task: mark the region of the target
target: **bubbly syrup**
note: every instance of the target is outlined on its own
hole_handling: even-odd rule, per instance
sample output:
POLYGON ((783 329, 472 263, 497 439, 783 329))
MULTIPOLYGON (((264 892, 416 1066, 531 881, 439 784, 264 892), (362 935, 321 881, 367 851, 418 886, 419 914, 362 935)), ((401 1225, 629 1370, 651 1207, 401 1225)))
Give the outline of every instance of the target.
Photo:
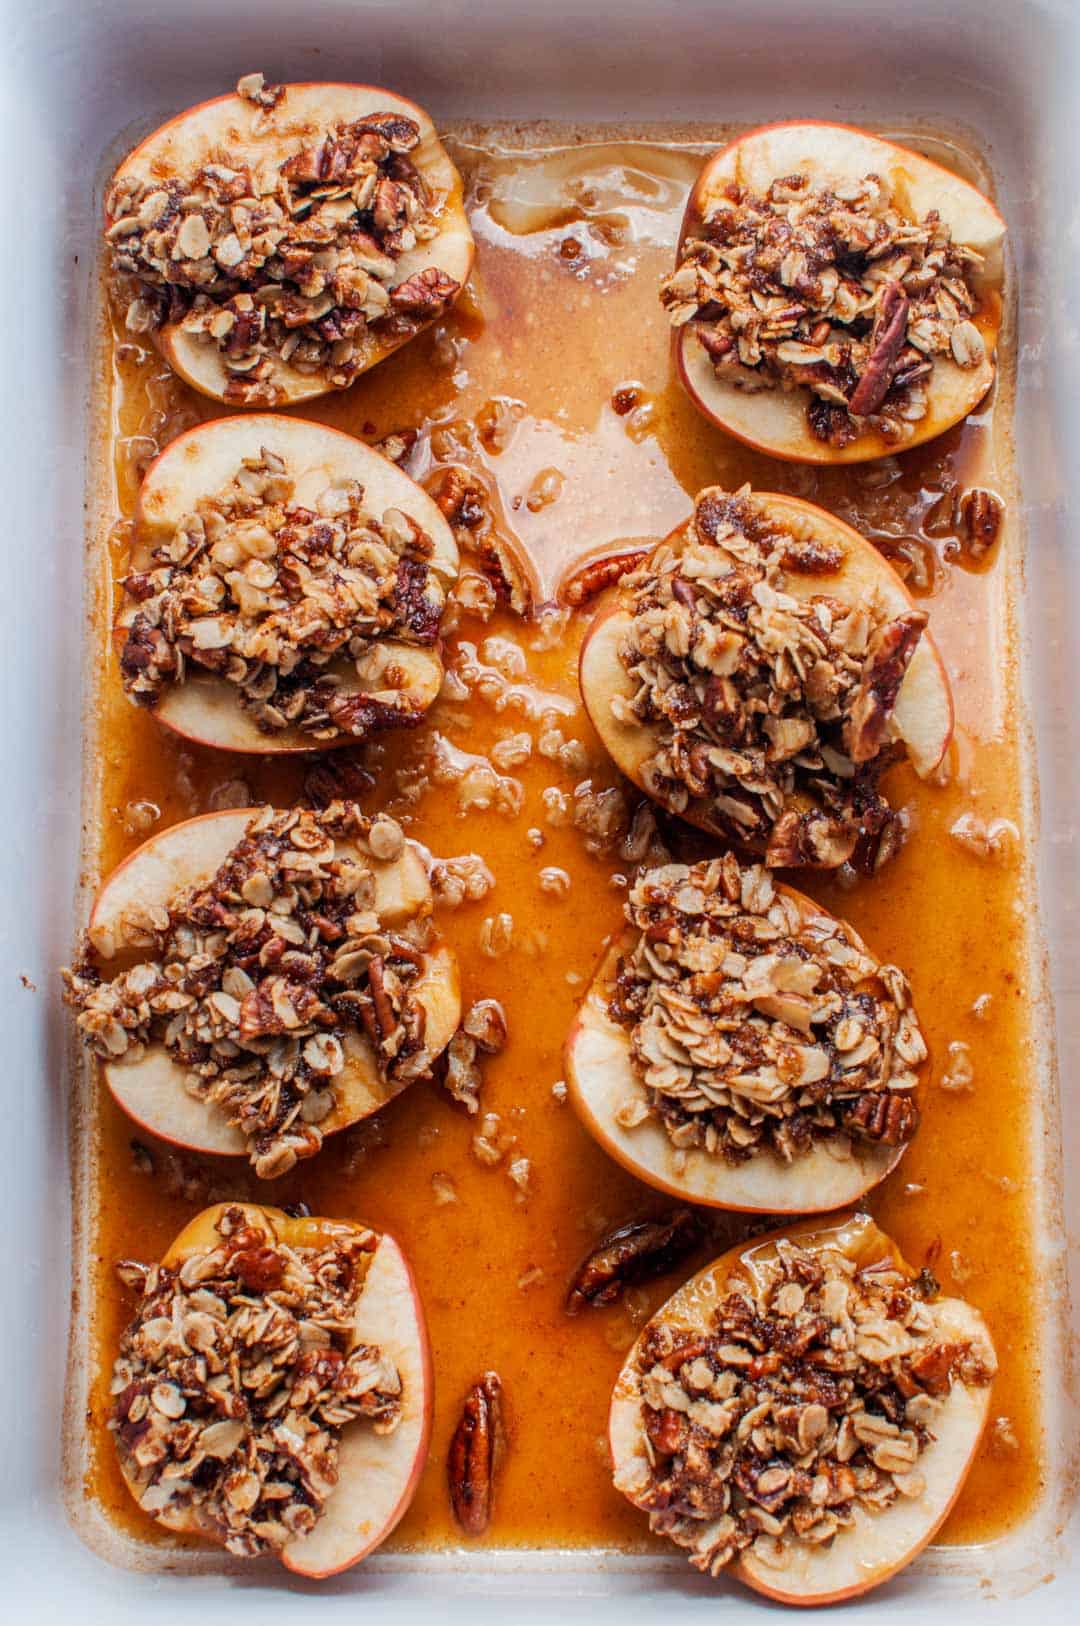
MULTIPOLYGON (((451 317, 343 392, 298 411, 371 441, 404 427, 421 431, 407 466, 420 479, 442 462, 466 461, 483 472, 496 496, 502 526, 530 556, 545 600, 577 559, 661 535, 688 514, 692 494, 708 483, 796 492, 841 514, 896 559, 927 606, 952 677, 958 717, 946 784, 924 785, 902 766, 888 782, 911 827, 901 855, 873 880, 799 874, 798 885, 855 924, 878 954, 907 968, 933 1057, 921 1131, 899 1168, 868 1204, 910 1258, 984 1310, 1000 1355, 991 1428, 943 1540, 987 1542, 1024 1516, 1040 1485, 1030 1170, 1034 1059, 1040 1052, 1031 1005, 1020 736, 1009 605, 1021 536, 1013 525, 983 568, 972 568, 948 522, 949 492, 977 480, 1010 498, 1008 330, 996 401, 932 445, 867 468, 814 471, 756 456, 705 422, 675 382, 656 288, 669 267, 687 189, 720 128, 605 141, 508 126, 458 131, 450 143, 465 180, 479 257, 470 288, 451 317), (961 817, 1007 821, 999 859, 978 858, 949 833, 961 817), (953 1042, 969 1046, 974 1088, 958 1094, 939 1087, 953 1042)), ((337 1136, 284 1180, 261 1187, 243 1162, 183 1156, 141 1134, 95 1086, 82 1121, 91 1143, 91 1364, 86 1490, 116 1533, 178 1563, 183 1545, 139 1513, 124 1489, 105 1424, 110 1363, 129 1307, 111 1272, 117 1256, 155 1257, 202 1204, 225 1196, 294 1204, 392 1229, 411 1255, 430 1322, 437 1384, 432 1452, 414 1503, 391 1543, 400 1550, 456 1544, 445 1485, 445 1453, 466 1387, 488 1367, 502 1374, 510 1429, 488 1545, 663 1549, 612 1486, 604 1436, 612 1380, 641 1323, 682 1279, 677 1273, 609 1308, 567 1319, 562 1302, 572 1270, 606 1227, 669 1205, 608 1160, 555 1095, 563 1039, 606 936, 619 925, 625 864, 615 852, 589 853, 573 824, 549 822, 543 791, 617 785, 579 704, 575 660, 589 608, 531 625, 500 611, 488 625, 465 618, 447 644, 448 666, 479 659, 492 673, 468 699, 441 699, 421 729, 346 757, 378 776, 366 804, 387 807, 435 854, 481 853, 498 880, 488 899, 439 916, 461 963, 465 998, 498 997, 509 1015, 510 1044, 484 1068, 483 1104, 514 1143, 500 1167, 483 1167, 470 1148, 477 1125, 435 1087, 418 1083, 372 1121, 337 1136), (539 754, 510 774, 524 790, 521 811, 460 810, 458 783, 416 784, 429 771, 435 734, 476 758, 509 732, 541 733, 543 713, 586 749, 587 766, 567 769, 539 754), (483 920, 503 911, 514 918, 511 950, 492 959, 479 950, 483 920), (563 868, 571 880, 564 900, 540 890, 544 866, 563 868), (531 1162, 527 1194, 507 1176, 512 1158, 531 1162), (435 1202, 435 1175, 450 1176, 455 1201, 435 1202)), ((88 812, 100 875, 155 829, 239 799, 292 802, 313 764, 234 757, 185 745, 123 699, 108 627, 109 589, 102 577, 94 654, 98 678, 88 812)), ((223 413, 115 333, 108 410, 115 464, 115 513, 131 516, 140 468, 184 427, 223 413)), ((748 1232, 747 1223, 717 1216, 711 1253, 748 1232)), ((937 140, 933 155, 981 178, 972 157, 937 140)), ((101 556, 122 573, 128 529, 121 523, 101 556)))

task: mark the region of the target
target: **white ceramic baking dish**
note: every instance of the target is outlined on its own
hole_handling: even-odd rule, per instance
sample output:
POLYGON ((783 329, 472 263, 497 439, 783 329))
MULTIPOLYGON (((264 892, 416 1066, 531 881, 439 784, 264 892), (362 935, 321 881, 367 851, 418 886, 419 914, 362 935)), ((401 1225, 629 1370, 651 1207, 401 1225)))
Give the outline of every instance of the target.
POLYGON ((5 1317, 5 1444, 0 1492, 0 1581, 10 1620, 280 1620, 317 1601, 323 1617, 414 1621, 433 1608, 444 1621, 651 1619, 724 1607, 745 1617, 770 1606, 655 1563, 587 1553, 414 1559, 388 1556, 319 1589, 266 1576, 151 1573, 111 1565, 80 1536, 80 1487, 64 1482, 61 1425, 72 1420, 65 1368, 72 1284, 65 1034, 54 973, 72 941, 79 874, 85 499, 93 480, 94 272, 97 193, 110 156, 163 116, 258 65, 272 78, 358 78, 399 87, 443 117, 508 117, 639 124, 676 118, 745 121, 802 115, 966 130, 990 162, 1011 233, 1020 303, 1016 433, 1027 560, 1022 610, 1024 686, 1039 782, 1039 891, 1066 1111, 1061 1129, 1052 1100, 1037 1158, 1048 1313, 1042 1348, 1048 1482, 1028 1522, 992 1547, 934 1553, 896 1583, 844 1611, 848 1621, 1074 1621, 1080 1560, 1074 1481, 1076 1427, 1067 1353, 1068 1278, 1080 1279, 1080 1118, 1071 1102, 1071 1067, 1080 1038, 1080 921, 1075 850, 1079 793, 1080 556, 1072 534, 1080 512, 1069 478, 1080 463, 1078 129, 1079 16, 1069 0, 987 5, 984 0, 754 0, 752 5, 651 0, 307 0, 291 7, 282 0, 40 0, 32 7, 4 0, 3 119, 11 211, 2 268, 8 385, 0 402, 8 467, 2 638, 10 835, 0 852, 8 1091, 13 1103, 6 1160, 10 1246, 0 1251, 5 1317))

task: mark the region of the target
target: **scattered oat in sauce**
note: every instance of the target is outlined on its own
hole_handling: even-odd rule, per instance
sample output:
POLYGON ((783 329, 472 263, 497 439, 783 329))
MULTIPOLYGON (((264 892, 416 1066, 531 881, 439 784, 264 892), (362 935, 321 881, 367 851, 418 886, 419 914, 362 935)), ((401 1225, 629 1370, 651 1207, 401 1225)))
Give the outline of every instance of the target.
POLYGON ((623 1128, 658 1118, 673 1145, 738 1161, 768 1151, 789 1163, 825 1139, 836 1157, 850 1156, 852 1139, 897 1146, 911 1138, 919 1121, 913 1094, 926 1052, 905 976, 897 967, 880 964, 851 939, 843 925, 819 914, 806 921, 802 907, 775 887, 771 874, 758 864, 741 868, 731 854, 697 866, 673 865, 640 873, 627 901, 627 919, 637 935, 633 949, 620 959, 610 1015, 630 1028, 632 1061, 642 1087, 615 1114, 623 1128))
POLYGON ((353 1321, 376 1238, 371 1232, 343 1233, 321 1247, 291 1247, 246 1224, 242 1209, 227 1209, 217 1223, 220 1242, 192 1253, 176 1268, 125 1260, 117 1268, 122 1285, 140 1294, 136 1314, 123 1336, 112 1373, 110 1429, 143 1511, 157 1517, 191 1515, 236 1557, 273 1553, 314 1528, 337 1484, 341 1430, 360 1423, 388 1435, 400 1422, 403 1386, 396 1364, 375 1345, 355 1342, 353 1321))
MULTIPOLYGON (((972 559, 956 505, 973 485, 1012 501, 1007 335, 996 401, 927 447, 850 470, 797 468, 746 450, 704 421, 674 380, 655 291, 669 273, 687 189, 724 130, 695 128, 628 142, 607 131, 593 148, 555 128, 523 138, 555 151, 520 157, 521 132, 507 127, 452 137, 451 156, 465 175, 480 277, 446 320, 309 415, 370 440, 417 429, 403 466, 423 482, 452 463, 476 468, 533 564, 542 600, 586 557, 650 546, 689 516, 693 494, 712 484, 786 492, 820 503, 876 542, 928 609, 953 682, 961 733, 944 786, 924 785, 905 764, 889 770, 882 787, 920 830, 876 880, 814 873, 803 884, 887 958, 918 972, 919 1016, 935 1064, 956 1038, 971 1045, 978 1095, 928 1091, 926 1126, 906 1151, 903 1172, 872 1195, 871 1210, 918 1266, 947 1235, 978 1269, 977 1292, 1001 1358, 994 1403, 1017 1445, 1007 1454, 987 1443, 944 1533, 947 1541, 990 1540, 1023 1516, 1039 1487, 1037 1381, 1030 1362, 1034 1298, 1027 1151, 1033 1097, 1022 902, 1027 833, 1021 798, 1012 665, 1002 652, 1014 560, 1009 533, 980 560, 972 559), (973 809, 986 824, 1007 817, 1020 833, 1014 865, 977 862, 947 832, 973 809), (483 444, 484 408, 509 389, 526 405, 497 452, 483 444), (533 512, 525 499, 538 473, 554 466, 566 477, 559 501, 533 512), (612 394, 629 378, 651 416, 640 428, 612 406, 612 394), (988 1192, 986 1170, 1016 1182, 988 1192), (989 1019, 964 1014, 989 995, 989 1019)), ((373 812, 397 775, 390 811, 447 865, 439 927, 461 960, 466 1005, 480 989, 505 1007, 511 1039, 483 1064, 484 1113, 522 1107, 535 1188, 521 1207, 510 1179, 471 1156, 477 1120, 424 1086, 404 1092, 371 1124, 346 1131, 273 1187, 272 1200, 352 1216, 400 1235, 418 1274, 439 1373, 434 1438, 450 1440, 462 1394, 493 1363, 512 1394, 561 1393, 572 1368, 576 1409, 593 1423, 563 1430, 553 1454, 551 1410, 518 1405, 491 1543, 643 1548, 642 1517, 611 1491, 610 1465, 595 1450, 616 1373, 636 1333, 627 1319, 617 1349, 607 1339, 619 1307, 567 1319, 565 1288, 587 1248, 620 1222, 664 1209, 593 1144, 564 1104, 562 1041, 606 935, 620 928, 625 880, 655 838, 628 805, 629 828, 608 848, 590 853, 572 819, 574 782, 535 748, 544 712, 595 755, 594 791, 617 786, 580 709, 574 662, 591 606, 521 624, 476 567, 477 602, 447 639, 448 672, 470 678, 416 732, 345 754, 355 795, 373 812), (431 781, 434 733, 447 734, 446 709, 466 717, 465 749, 486 758, 507 733, 530 733, 531 759, 496 771, 521 782, 524 804, 514 818, 480 807, 460 819, 452 790, 431 781), (481 921, 505 910, 522 936, 545 935, 543 954, 478 958, 481 921), (477 657, 491 633, 520 647, 527 676, 508 681, 477 657), (554 901, 537 882, 547 865, 571 875, 569 898, 554 901), (430 1177, 451 1175, 457 1200, 439 1206, 430 1177), (422 1148, 417 1134, 434 1123, 440 1137, 422 1148)), ((98 705, 104 778, 92 807, 104 873, 144 838, 112 823, 111 809, 151 799, 166 825, 199 812, 237 769, 214 752, 184 747, 124 700, 113 662, 104 655, 98 705)), ((218 1173, 208 1160, 174 1160, 155 1142, 158 1178, 131 1169, 130 1121, 102 1099, 96 1188, 109 1196, 92 1233, 93 1252, 108 1258, 162 1252, 218 1173)), ((117 486, 102 507, 131 514, 138 468, 183 429, 223 411, 176 381, 138 339, 117 330, 112 402, 117 486)), ((89 1395, 98 1432, 87 1484, 125 1540, 147 1540, 146 1520, 128 1502, 103 1425, 109 1397, 100 1383, 89 1395)), ((433 1463, 390 1546, 411 1551, 456 1543, 442 1463, 433 1463)), ((253 798, 289 806, 314 774, 322 784, 341 752, 300 763, 246 763, 253 798)), ((107 1373, 128 1311, 108 1273, 96 1273, 95 1366, 107 1373)), ((931 152, 979 181, 968 154, 950 143, 931 152)), ((671 1290, 667 1280, 641 1289, 650 1315, 671 1290)), ((718 1229, 715 1251, 747 1233, 732 1217, 718 1229)), ((110 544, 116 574, 126 571, 125 533, 110 544)), ((681 831, 679 861, 704 856, 681 831)), ((232 1196, 266 1196, 253 1180, 232 1196)))

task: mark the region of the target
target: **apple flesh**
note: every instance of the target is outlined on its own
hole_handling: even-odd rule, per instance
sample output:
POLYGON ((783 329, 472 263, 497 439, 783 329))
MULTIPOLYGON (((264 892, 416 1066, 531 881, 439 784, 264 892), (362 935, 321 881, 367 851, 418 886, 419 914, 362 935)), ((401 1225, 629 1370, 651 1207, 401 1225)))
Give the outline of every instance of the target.
POLYGON ((1005 223, 990 201, 971 184, 913 151, 842 124, 804 121, 766 126, 747 133, 709 158, 690 194, 680 237, 680 254, 685 241, 699 235, 716 198, 733 184, 762 196, 775 179, 798 173, 808 174, 812 189, 827 188, 874 172, 891 187, 898 207, 911 219, 937 209, 955 241, 984 255, 984 264, 970 279, 979 303, 973 321, 984 339, 986 354, 978 368, 960 368, 950 356, 936 357, 928 383, 928 412, 899 443, 867 428, 848 446, 836 448, 812 435, 806 417, 809 390, 773 388, 750 392, 719 378, 690 321, 674 338, 677 363, 684 386, 700 410, 729 434, 758 450, 785 460, 823 464, 852 463, 890 455, 934 438, 966 417, 986 394, 995 376, 994 353, 1003 313, 1001 293, 1005 223))
MULTIPOLYGON (((767 520, 789 531, 796 539, 839 551, 842 560, 836 572, 807 574, 785 571, 784 590, 803 602, 824 594, 851 606, 866 603, 874 594, 887 617, 898 617, 916 608, 896 571, 863 536, 831 514, 801 499, 773 493, 754 493, 752 501, 767 520)), ((618 655, 632 619, 623 594, 617 589, 602 602, 582 645, 579 672, 581 695, 593 726, 620 771, 647 794, 656 796, 646 781, 646 765, 662 742, 662 732, 655 724, 617 721, 610 706, 615 695, 632 700, 637 688, 618 655)), ((953 734, 953 703, 944 664, 929 631, 924 631, 907 667, 890 720, 893 731, 906 746, 909 758, 920 777, 927 777, 939 766, 953 734)), ((694 798, 679 815, 690 824, 731 841, 731 827, 714 816, 709 798, 694 798)), ((664 545, 680 551, 692 533, 693 519, 671 533, 664 545)))
MULTIPOLYGON (((103 960, 140 957, 126 919, 151 905, 163 905, 179 890, 207 883, 242 838, 252 815, 245 809, 202 816, 174 826, 141 845, 104 883, 91 913, 88 936, 103 960)), ((137 1060, 103 1062, 105 1081, 118 1104, 139 1126, 163 1140, 197 1152, 231 1156, 247 1156, 248 1140, 218 1109, 191 1096, 185 1088, 185 1072, 161 1043, 152 1043, 137 1060)), ((350 1031, 341 1037, 347 1064, 333 1082, 334 1106, 319 1127, 326 1136, 378 1111, 407 1085, 385 1078, 367 1036, 350 1031)), ((425 1009, 425 1044, 434 1057, 442 1052, 458 1026, 462 1007, 456 958, 445 944, 437 940, 425 954, 424 966, 411 991, 425 1009)), ((399 859, 387 863, 365 857, 375 873, 375 909, 385 926, 400 925, 430 907, 431 893, 425 864, 415 843, 407 843, 399 859)), ((356 856, 347 842, 336 844, 343 855, 356 856)))
MULTIPOLYGON (((402 1413, 396 1430, 379 1436, 359 1421, 345 1426, 339 1439, 339 1479, 313 1531, 290 1540, 279 1556, 287 1568, 310 1579, 325 1579, 361 1561, 391 1533, 410 1504, 428 1453, 433 1401, 432 1363, 424 1313, 410 1265, 395 1238, 381 1233, 356 1306, 350 1348, 362 1343, 376 1344, 395 1364, 402 1378, 402 1413)), ((176 1270, 193 1254, 214 1248, 221 1242, 216 1226, 226 1208, 241 1207, 247 1227, 263 1232, 269 1243, 298 1248, 322 1248, 338 1237, 369 1228, 343 1221, 315 1218, 292 1218, 279 1209, 249 1204, 218 1204, 198 1214, 174 1240, 161 1263, 176 1270)), ((159 1522, 174 1531, 219 1539, 193 1508, 159 1514, 159 1522)), ((132 1494, 139 1500, 139 1487, 121 1455, 121 1470, 132 1494)))
MULTIPOLYGON (((300 83, 288 85, 282 102, 269 114, 235 92, 200 104, 174 117, 139 144, 120 165, 113 182, 132 176, 163 181, 191 178, 206 162, 220 161, 222 152, 238 163, 279 165, 337 124, 357 121, 376 112, 398 113, 416 122, 421 138, 409 156, 436 200, 437 235, 397 258, 394 287, 430 266, 465 284, 472 266, 474 246, 463 202, 461 181, 427 114, 414 103, 376 86, 335 83, 300 83)), ((223 402, 229 377, 216 342, 184 331, 180 323, 164 323, 153 335, 153 342, 168 364, 192 387, 215 400, 223 402)), ((276 359, 268 382, 277 390, 278 405, 291 405, 316 398, 336 388, 319 375, 307 374, 276 359)), ((445 307, 403 333, 391 334, 368 330, 361 372, 375 365, 444 313, 445 307)))
MULTIPOLYGON (((855 1597, 885 1582, 917 1557, 947 1518, 969 1471, 989 1413, 991 1386, 966 1386, 957 1376, 934 1421, 934 1437, 917 1460, 926 1483, 921 1497, 900 1497, 884 1511, 871 1513, 856 1507, 854 1527, 841 1530, 829 1545, 790 1542, 790 1560, 783 1570, 770 1569, 748 1549, 725 1572, 775 1601, 793 1605, 827 1605, 855 1597)), ((840 1217, 825 1225, 811 1221, 731 1249, 677 1290, 652 1320, 707 1332, 712 1311, 734 1284, 759 1284, 761 1266, 774 1256, 778 1240, 791 1239, 806 1251, 840 1250, 862 1267, 886 1258, 913 1277, 891 1239, 864 1213, 840 1217)), ((646 1328, 630 1353, 615 1385, 609 1419, 609 1439, 616 1484, 631 1501, 648 1470, 642 1403, 634 1369, 646 1328)), ((994 1347, 980 1313, 961 1299, 939 1299, 929 1303, 940 1342, 969 1344, 985 1352, 992 1368, 994 1347)))
MULTIPOLYGON (((205 422, 178 437, 148 468, 139 493, 131 570, 153 569, 153 550, 170 541, 181 520, 196 509, 198 502, 226 488, 246 458, 258 458, 263 447, 281 458, 294 485, 293 504, 314 509, 321 494, 336 484, 355 480, 363 489, 365 510, 378 518, 388 509, 399 509, 425 531, 434 543, 430 566, 446 590, 456 581, 460 559, 452 531, 435 502, 399 468, 362 442, 335 429, 278 414, 250 414, 205 422)), ((241 753, 289 754, 356 742, 347 732, 325 743, 295 727, 265 733, 242 705, 236 686, 188 661, 183 682, 167 685, 152 714, 176 734, 196 743, 241 753)), ((386 691, 406 697, 403 723, 427 710, 439 694, 444 671, 439 650, 388 639, 373 646, 379 653, 378 676, 361 680, 354 662, 346 656, 330 665, 344 695, 386 691)), ((119 619, 115 636, 121 648, 139 607, 128 602, 119 619)))
MULTIPOLYGON (((620 1126, 616 1114, 627 1099, 643 1098, 644 1087, 631 1059, 631 1032, 608 1014, 620 958, 632 951, 639 933, 628 927, 609 946, 594 973, 570 1031, 565 1048, 565 1070, 570 1099, 582 1123, 608 1154, 642 1181, 663 1192, 698 1205, 745 1213, 788 1214, 824 1213, 851 1205, 893 1171, 906 1149, 906 1142, 894 1147, 852 1138, 850 1158, 837 1159, 822 1140, 789 1164, 765 1151, 736 1164, 702 1149, 677 1150, 660 1121, 650 1118, 631 1130, 620 1126)), ((784 885, 776 889, 799 910, 801 922, 810 933, 818 922, 825 936, 839 929, 851 946, 866 955, 866 946, 850 926, 831 917, 808 897, 784 885)))

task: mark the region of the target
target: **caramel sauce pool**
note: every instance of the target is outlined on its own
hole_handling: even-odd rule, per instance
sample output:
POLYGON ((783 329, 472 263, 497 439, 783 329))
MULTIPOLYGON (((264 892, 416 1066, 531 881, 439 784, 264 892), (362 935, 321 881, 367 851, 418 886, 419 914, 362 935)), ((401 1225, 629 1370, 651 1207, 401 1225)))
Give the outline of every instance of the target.
MULTIPOLYGON (((1034 1062, 1028 986, 1019 729, 1009 635, 1012 530, 977 570, 942 517, 953 489, 977 481, 1009 493, 1007 387, 967 425, 926 448, 866 469, 814 472, 754 455, 705 422, 676 384, 655 291, 669 267, 686 191, 717 131, 679 132, 682 138, 537 149, 535 131, 460 131, 451 144, 465 179, 479 255, 472 285, 453 315, 345 391, 300 410, 370 441, 405 427, 422 431, 406 467, 422 479, 440 462, 465 462, 485 472, 497 495, 501 526, 530 556, 546 601, 573 560, 661 535, 689 513, 691 495, 708 483, 794 491, 842 514, 896 559, 926 603, 952 678, 958 719, 947 784, 923 785, 904 767, 890 775, 890 796, 907 811, 911 839, 875 880, 799 875, 797 884, 854 923, 880 957, 908 969, 933 1059, 921 1130, 898 1170, 868 1204, 910 1258, 986 1313, 1000 1357, 989 1431, 943 1540, 980 1543, 999 1535, 1029 1510, 1040 1482, 1029 1162, 1034 1062), (1007 821, 998 858, 978 857, 949 832, 961 817, 1007 821), (940 1087, 952 1043, 969 1046, 974 1088, 957 1094, 940 1087)), ((502 611, 487 624, 465 617, 447 643, 448 665, 486 668, 468 699, 441 699, 420 731, 325 760, 366 764, 378 783, 361 800, 390 810, 436 856, 481 853, 497 880, 487 899, 438 915, 461 963, 465 1001, 493 995, 507 1010, 510 1044, 484 1067, 483 1110, 497 1114, 508 1153, 498 1168, 481 1165, 470 1148, 477 1126, 435 1086, 418 1083, 370 1122, 338 1135, 284 1180, 260 1187, 244 1163, 182 1155, 137 1132, 100 1087, 93 1090, 91 1450, 87 1489, 119 1534, 167 1548, 182 1545, 140 1514, 124 1490, 106 1426, 109 1366, 131 1305, 112 1277, 116 1257, 154 1258, 204 1203, 228 1196, 291 1204, 393 1230, 413 1261, 430 1325, 437 1382, 431 1456, 412 1507, 390 1543, 400 1550, 457 1544, 445 1484, 447 1447, 467 1385, 492 1366, 502 1375, 510 1429, 489 1545, 662 1548, 611 1485, 604 1433, 611 1382, 640 1325, 690 1270, 570 1321, 561 1307, 571 1272, 605 1228, 668 1205, 606 1158, 556 1096, 563 1039, 606 936, 619 925, 626 864, 616 849, 591 853, 573 822, 551 822, 542 792, 617 784, 579 705, 575 660, 589 608, 524 624, 502 611), (585 747, 585 768, 538 755, 510 774, 523 788, 520 812, 459 808, 460 784, 429 782, 434 736, 476 759, 511 732, 539 734, 552 723, 585 747), (512 915, 512 947, 493 959, 479 949, 484 919, 512 915), (571 878, 563 899, 541 890, 538 872, 555 865, 571 878), (527 1193, 507 1175, 517 1158, 531 1165, 527 1193), (432 1176, 449 1176, 455 1200, 437 1204, 432 1176)), ((289 805, 317 759, 283 765, 185 746, 124 700, 108 631, 109 583, 103 574, 93 626, 98 746, 87 809, 101 875, 155 829, 245 798, 289 805)), ((183 428, 221 412, 116 333, 109 390, 116 513, 131 515, 140 467, 183 428)), ((120 524, 102 555, 122 573, 126 532, 120 524)), ((718 1216, 711 1253, 747 1231, 718 1216)), ((961 153, 937 143, 933 154, 977 174, 961 153)))

